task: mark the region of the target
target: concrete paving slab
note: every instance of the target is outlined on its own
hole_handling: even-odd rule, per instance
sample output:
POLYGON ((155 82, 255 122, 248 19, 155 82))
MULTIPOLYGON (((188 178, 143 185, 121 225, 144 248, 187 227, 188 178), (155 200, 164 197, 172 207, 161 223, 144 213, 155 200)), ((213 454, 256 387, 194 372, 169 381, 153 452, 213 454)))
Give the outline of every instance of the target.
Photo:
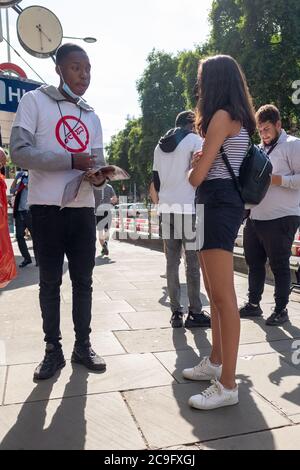
MULTIPOLYGON (((26 335, 27 336, 18 336, 18 337, 5 340, 6 356, 6 365, 31 363, 40 362, 44 355, 45 344, 43 342, 43 335, 41 329, 39 337, 26 335)), ((124 349, 112 332, 108 331, 92 331, 91 338, 92 345, 99 354, 104 356, 111 355, 116 355, 125 353, 124 349)), ((62 329, 63 340, 62 341, 65 358, 69 359, 71 356, 75 339, 73 331, 69 329, 67 330, 62 329)))
POLYGON ((157 299, 157 301, 150 299, 132 299, 129 303, 132 308, 136 311, 151 311, 166 310, 170 313, 170 307, 169 302, 167 302, 163 301, 163 303, 159 303, 157 299))
POLYGON ((42 333, 42 320, 40 315, 36 317, 32 317, 27 319, 25 318, 17 318, 14 316, 8 315, 8 319, 5 321, 0 320, 1 324, 1 336, 7 340, 9 339, 18 338, 25 336, 35 336, 39 337, 42 333))
MULTIPOLYGON (((205 339, 211 340, 211 329, 206 329, 196 328, 192 330, 178 329, 174 330, 171 328, 161 330, 157 329, 144 331, 142 330, 118 332, 116 334, 125 349, 129 352, 150 352, 169 351, 177 349, 200 348, 198 349, 210 347, 205 339)), ((241 339, 240 344, 245 344, 261 343, 266 341, 271 342, 282 340, 291 339, 291 335, 286 333, 280 328, 266 327, 258 324, 251 321, 246 320, 241 322, 241 339)))
MULTIPOLYGON (((0 405, 7 371, 8 382, 5 386, 5 401, 0 410, 15 409, 14 419, 2 427, 0 414, 0 431, 8 432, 23 414, 20 403, 45 401, 46 405, 37 410, 37 431, 32 431, 31 446, 39 441, 56 446, 56 437, 52 431, 62 408, 67 409, 64 401, 72 400, 72 409, 82 410, 86 401, 85 414, 79 413, 70 420, 67 413, 64 417, 63 438, 59 443, 60 448, 67 448, 69 443, 74 448, 97 448, 103 427, 114 430, 120 426, 114 411, 115 407, 119 411, 118 404, 101 405, 91 405, 96 411, 87 412, 90 399, 120 392, 125 392, 122 402, 130 417, 134 409, 126 401, 126 394, 148 389, 153 391, 154 408, 150 399, 139 403, 140 413, 145 421, 149 421, 150 431, 163 449, 170 448, 176 450, 199 449, 210 447, 206 437, 208 428, 210 442, 224 440, 240 434, 253 435, 273 426, 273 433, 281 425, 293 430, 300 422, 298 369, 291 362, 293 341, 300 339, 300 296, 293 294, 289 306, 290 322, 279 328, 266 327, 263 320, 243 320, 238 371, 242 387, 250 397, 240 418, 235 408, 219 410, 203 413, 187 409, 187 395, 198 393, 203 385, 184 381, 181 375, 182 368, 199 363, 199 349, 202 356, 210 352, 211 331, 198 329, 188 331, 171 329, 169 323, 170 312, 167 296, 166 279, 160 277, 165 271, 165 254, 142 247, 114 241, 110 243, 110 259, 97 258, 93 278, 94 296, 92 334, 93 348, 104 356, 109 368, 105 374, 92 374, 80 366, 68 364, 58 375, 46 383, 34 384, 32 380, 33 369, 45 354, 38 297, 38 270, 32 266, 20 272, 18 277, 4 290, 0 290, 0 308, 1 340, 5 342, 5 354, 13 349, 14 359, 28 363, 0 368, 0 405), (183 400, 178 391, 162 399, 157 390, 164 388, 172 390, 176 387, 192 387, 183 400), (79 436, 77 440, 67 431, 73 427, 78 428, 79 436), (100 417, 107 411, 110 422, 106 424, 100 417), (278 362, 267 362, 266 356, 278 357, 278 362), (252 394, 260 404, 255 409, 252 394), (41 414, 46 424, 39 427, 41 414), (255 358, 261 358, 255 365, 251 364, 255 358), (156 432, 159 427, 162 420, 162 431, 156 432), (213 416, 206 424, 208 414, 213 416), (82 439, 84 426, 86 439, 82 439), (121 300, 110 300, 110 292, 112 297, 121 300), (98 432, 98 422, 102 429, 98 432)), ((70 359, 74 338, 71 310, 71 298, 72 286, 65 262, 62 288, 61 323, 65 356, 70 359)), ((123 437, 129 442, 112 442, 112 448, 128 449, 140 447, 137 439, 128 435, 138 431, 139 419, 132 428, 128 426, 124 415, 121 420, 129 430, 123 437)), ((248 287, 247 276, 235 275, 235 283, 239 304, 245 303, 248 287)), ((274 302, 272 285, 266 285, 262 303, 265 318, 270 315, 274 302)), ((187 307, 185 271, 181 262, 180 275, 183 303, 187 307)), ((278 448, 286 445, 280 438, 273 444, 272 435, 266 437, 266 446, 278 448)), ((208 301, 202 282, 201 295, 204 307, 209 311, 208 301)), ((108 447, 113 438, 104 432, 104 446, 108 447)), ((18 445, 26 447, 27 442, 11 437, 18 445)))
MULTIPOLYGON (((199 350, 190 348, 185 350, 154 353, 155 356, 174 377, 180 383, 184 383, 188 382, 182 377, 182 369, 196 366, 205 355, 209 355, 212 349, 210 348, 202 348, 199 350)), ((270 344, 266 343, 256 343, 252 344, 240 345, 239 352, 239 357, 243 357, 250 358, 257 355, 272 354, 274 353, 273 343, 270 344)), ((276 343, 276 351, 280 350, 283 351, 290 351, 292 342, 290 341, 281 341, 276 343)))
POLYGON ((163 448, 163 450, 172 451, 182 451, 185 453, 192 452, 196 452, 202 450, 201 448, 200 450, 200 444, 199 446, 195 445, 181 445, 179 446, 175 446, 163 448))
POLYGON ((238 360, 237 375, 243 379, 249 381, 249 386, 253 388, 262 396, 276 407, 282 412, 288 415, 298 414, 300 411, 300 368, 287 363, 288 359, 291 359, 292 352, 288 352, 283 356, 276 354, 261 355, 252 357, 247 360, 238 360))
POLYGON ((255 320, 255 321, 251 320, 241 321, 241 333, 240 344, 267 342, 275 341, 280 340, 290 339, 294 337, 285 330, 284 331, 284 327, 278 327, 266 326, 263 319, 255 320))
POLYGON ((280 450, 299 450, 300 446, 300 426, 287 427, 280 429, 274 429, 271 431, 267 431, 230 438, 213 441, 202 445, 204 450, 280 450))
MULTIPOLYGON (((91 327, 93 332, 106 331, 122 330, 126 330, 130 329, 129 325, 124 320, 121 316, 121 314, 113 313, 103 313, 100 315, 93 315, 92 318, 91 327)), ((71 309, 68 309, 69 311, 64 312, 64 315, 62 315, 61 326, 63 331, 73 331, 73 322, 72 318, 71 309)))
MULTIPOLYGON (((1 407, 4 401, 4 393, 6 376, 7 372, 7 368, 6 366, 0 365, 0 405, 1 407)), ((1 344, 0 347, 1 349, 1 344)), ((0 363, 1 364, 1 361, 0 363)))
POLYGON ((92 315, 100 315, 109 313, 113 313, 132 312, 136 310, 127 302, 123 300, 117 300, 115 301, 111 300, 109 301, 97 301, 93 302, 92 311, 92 315))
POLYGON ((96 332, 101 331, 108 331, 127 330, 130 328, 126 321, 122 318, 122 314, 108 313, 103 313, 100 315, 93 315, 91 325, 92 331, 96 332))
POLYGON ((148 329, 161 328, 170 328, 170 321, 171 313, 165 310, 160 311, 139 312, 125 313, 121 314, 122 318, 127 322, 131 329, 136 330, 148 329))
MULTIPOLYGON (((125 274, 124 272, 124 275, 128 281, 134 283, 137 281, 143 281, 145 282, 155 280, 159 277, 162 271, 160 270, 154 273, 155 272, 150 273, 152 272, 142 270, 139 268, 141 270, 137 271, 129 271, 125 274)), ((183 281, 183 278, 179 280, 183 281)))
POLYGON ((139 330, 114 332, 115 334, 126 351, 130 353, 138 353, 157 352, 175 350, 182 350, 192 348, 205 348, 210 347, 211 331, 208 329, 195 329, 191 331, 183 329, 177 329, 167 328, 165 329, 139 330))
MULTIPOLYGON (((9 314, 0 318, 1 326, 1 337, 6 339, 19 338, 25 336, 35 336, 39 340, 42 336, 42 324, 41 313, 31 317, 9 315, 9 314)), ((94 315, 92 318, 92 322, 91 326, 93 332, 105 331, 124 330, 130 329, 129 325, 121 318, 120 314, 112 313, 105 313, 100 315, 94 315)), ((73 332, 73 323, 71 310, 71 306, 63 304, 61 310, 61 330, 64 332, 73 332)))
POLYGON ((40 309, 38 300, 38 296, 34 296, 35 300, 32 300, 28 302, 22 300, 22 304, 20 307, 20 301, 19 297, 15 298, 14 300, 6 301, 0 297, 0 322, 3 314, 14 315, 21 311, 24 316, 31 315, 33 312, 37 315, 40 311, 40 309))
POLYGON ((288 425, 289 421, 278 413, 262 398, 249 390, 248 386, 240 386, 240 405, 209 411, 192 410, 187 403, 190 396, 197 393, 206 387, 198 384, 174 384, 173 387, 168 386, 145 390, 126 391, 125 396, 144 435, 151 448, 159 448, 186 444, 235 435, 240 433, 251 432, 288 425))
POLYGON ((100 288, 106 292, 108 290, 127 290, 125 291, 132 290, 137 291, 138 289, 131 283, 125 280, 117 280, 112 278, 111 280, 107 279, 103 280, 104 281, 99 281, 100 288))
POLYGON ((109 393, 87 397, 66 398, 62 400, 54 400, 35 403, 27 403, 22 406, 18 405, 0 407, 0 450, 32 449, 41 450, 67 449, 72 450, 116 450, 145 449, 145 444, 124 401, 119 393, 109 393))
POLYGON ((40 383, 36 385, 33 382, 33 371, 37 364, 28 364, 24 365, 10 366, 8 372, 7 385, 4 404, 13 404, 32 401, 32 391, 35 389, 34 400, 42 400, 106 392, 130 390, 171 384, 174 379, 153 355, 149 354, 137 355, 125 355, 106 357, 107 372, 98 374, 87 371, 83 366, 77 365, 73 365, 68 361, 65 368, 52 379, 40 383))
MULTIPOLYGON (((295 414, 297 415, 290 415, 289 418, 292 422, 296 424, 300 424, 300 414, 295 414)), ((300 446, 300 444, 298 447, 299 450, 300 446)), ((299 441, 300 443, 300 440, 299 441)))
POLYGON ((124 300, 128 301, 138 299, 151 299, 157 302, 163 297, 168 299, 168 293, 167 295, 166 290, 160 289, 149 288, 144 290, 120 290, 116 291, 114 290, 110 290, 106 291, 107 296, 112 300, 124 300))
POLYGON ((162 278, 160 274, 157 279, 150 281, 135 281, 132 283, 137 289, 141 290, 154 289, 167 288, 167 282, 166 278, 162 278))
MULTIPOLYGON (((111 299, 104 291, 98 290, 94 290, 93 295, 93 300, 94 304, 96 302, 105 301, 107 302, 111 300, 111 299)), ((72 303, 72 288, 68 288, 70 289, 62 289, 61 294, 61 296, 65 303, 72 303)))

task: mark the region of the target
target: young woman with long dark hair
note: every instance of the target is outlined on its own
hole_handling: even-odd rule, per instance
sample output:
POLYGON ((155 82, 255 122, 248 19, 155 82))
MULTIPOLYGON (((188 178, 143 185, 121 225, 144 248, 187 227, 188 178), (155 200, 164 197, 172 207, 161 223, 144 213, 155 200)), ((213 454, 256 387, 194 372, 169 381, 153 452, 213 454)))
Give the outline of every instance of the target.
POLYGON ((210 357, 205 357, 195 368, 183 370, 183 377, 193 380, 213 380, 212 385, 203 392, 190 398, 189 405, 199 409, 213 409, 238 403, 238 389, 235 378, 240 332, 240 320, 234 286, 233 251, 234 243, 243 218, 244 204, 227 168, 222 158, 220 150, 222 146, 236 175, 239 176, 240 167, 247 152, 250 137, 255 131, 255 114, 245 78, 238 63, 230 56, 219 55, 200 62, 198 74, 197 90, 198 94, 197 113, 197 130, 205 139, 202 151, 195 153, 189 179, 191 184, 197 188, 196 204, 204 204, 204 243, 199 253, 199 257, 205 285, 211 303, 212 351, 210 357))

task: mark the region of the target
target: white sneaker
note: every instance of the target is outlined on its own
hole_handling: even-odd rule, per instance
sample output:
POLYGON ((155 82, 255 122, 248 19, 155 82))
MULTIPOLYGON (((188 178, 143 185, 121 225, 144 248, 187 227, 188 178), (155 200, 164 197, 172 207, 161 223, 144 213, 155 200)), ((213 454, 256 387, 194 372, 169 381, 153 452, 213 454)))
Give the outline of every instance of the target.
POLYGON ((189 402, 188 402, 191 407, 203 410, 209 410, 227 406, 235 405, 239 402, 238 393, 238 386, 232 390, 225 389, 221 383, 217 380, 212 380, 212 385, 200 394, 190 397, 189 402))
POLYGON ((222 371, 222 365, 218 366, 213 365, 210 361, 209 357, 204 357, 202 361, 198 365, 193 368, 185 369, 182 372, 183 377, 187 379, 192 380, 200 381, 207 380, 209 381, 215 378, 220 379, 222 371))

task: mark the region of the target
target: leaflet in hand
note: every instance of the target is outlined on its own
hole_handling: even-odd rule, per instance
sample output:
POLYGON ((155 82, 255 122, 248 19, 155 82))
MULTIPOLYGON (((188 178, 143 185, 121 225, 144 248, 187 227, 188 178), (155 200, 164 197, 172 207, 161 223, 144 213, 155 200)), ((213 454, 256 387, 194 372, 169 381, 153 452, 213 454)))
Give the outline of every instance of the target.
POLYGON ((89 174, 97 174, 98 172, 102 172, 105 177, 109 180, 112 181, 125 180, 130 179, 130 175, 123 169, 117 166, 113 165, 107 165, 107 166, 96 168, 92 170, 89 171, 89 174))
POLYGON ((114 165, 108 165, 103 167, 99 167, 89 171, 81 173, 71 180, 66 184, 62 198, 61 209, 65 207, 69 204, 75 201, 76 197, 77 197, 82 183, 86 175, 89 174, 103 173, 106 178, 111 181, 126 180, 130 178, 130 175, 126 171, 119 167, 114 165))

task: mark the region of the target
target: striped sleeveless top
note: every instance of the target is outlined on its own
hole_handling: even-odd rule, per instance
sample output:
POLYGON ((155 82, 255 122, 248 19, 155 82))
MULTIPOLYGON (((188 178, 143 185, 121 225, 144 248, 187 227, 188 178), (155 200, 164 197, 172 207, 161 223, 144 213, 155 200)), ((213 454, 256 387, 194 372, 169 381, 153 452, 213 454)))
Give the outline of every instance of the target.
MULTIPOLYGON (((249 135, 246 129, 242 127, 240 132, 238 135, 231 137, 225 139, 223 146, 225 152, 233 169, 236 176, 239 177, 239 173, 242 162, 247 152, 249 144, 249 135)), ((231 179, 231 176, 224 162, 220 152, 219 152, 205 180, 220 179, 231 179)))

